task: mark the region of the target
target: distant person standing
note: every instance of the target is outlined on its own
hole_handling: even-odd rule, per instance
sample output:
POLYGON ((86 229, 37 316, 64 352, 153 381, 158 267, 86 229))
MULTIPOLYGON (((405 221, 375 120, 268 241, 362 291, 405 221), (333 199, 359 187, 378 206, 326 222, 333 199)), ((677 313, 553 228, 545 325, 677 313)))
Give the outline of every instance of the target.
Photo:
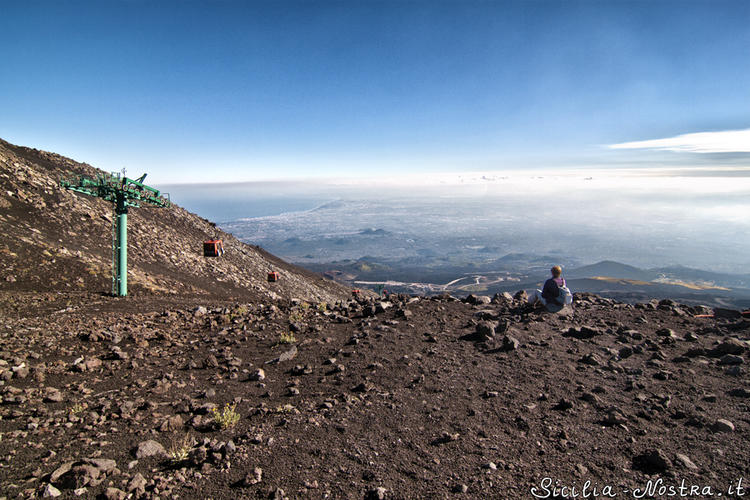
POLYGON ((545 282, 541 290, 538 289, 529 295, 528 302, 533 305, 539 301, 546 305, 564 306, 572 303, 572 295, 567 287, 565 279, 562 276, 562 269, 560 265, 556 265, 551 268, 552 277, 545 282))

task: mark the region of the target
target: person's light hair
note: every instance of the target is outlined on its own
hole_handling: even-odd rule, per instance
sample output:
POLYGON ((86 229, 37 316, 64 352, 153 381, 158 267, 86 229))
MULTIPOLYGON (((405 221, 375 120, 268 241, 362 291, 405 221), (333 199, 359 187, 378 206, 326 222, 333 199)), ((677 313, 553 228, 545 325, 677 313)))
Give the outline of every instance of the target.
POLYGON ((555 278, 560 277, 562 273, 562 269, 561 266, 557 265, 556 265, 551 268, 551 273, 555 278))

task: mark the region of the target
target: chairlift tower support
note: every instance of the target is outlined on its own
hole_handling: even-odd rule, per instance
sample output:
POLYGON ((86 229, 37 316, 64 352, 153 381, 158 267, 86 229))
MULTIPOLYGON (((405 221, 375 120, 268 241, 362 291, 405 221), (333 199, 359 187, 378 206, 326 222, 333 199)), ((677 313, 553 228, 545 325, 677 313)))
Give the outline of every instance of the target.
POLYGON ((72 191, 100 198, 112 202, 114 212, 113 223, 112 254, 112 294, 118 296, 127 296, 127 216, 129 207, 140 207, 141 203, 162 207, 167 207, 171 204, 167 193, 163 194, 158 190, 142 183, 146 174, 137 179, 131 179, 117 173, 99 175, 94 179, 83 175, 61 180, 61 186, 72 191))

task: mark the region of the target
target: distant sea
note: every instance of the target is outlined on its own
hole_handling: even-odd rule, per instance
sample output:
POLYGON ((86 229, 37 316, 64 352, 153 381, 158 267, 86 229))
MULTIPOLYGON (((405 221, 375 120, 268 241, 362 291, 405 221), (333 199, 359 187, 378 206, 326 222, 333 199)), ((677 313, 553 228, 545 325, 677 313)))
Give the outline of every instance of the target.
POLYGON ((216 223, 223 223, 242 218, 264 217, 309 210, 329 200, 324 192, 317 193, 302 189, 297 183, 270 183, 210 184, 188 184, 160 186, 174 202, 190 211, 216 223))

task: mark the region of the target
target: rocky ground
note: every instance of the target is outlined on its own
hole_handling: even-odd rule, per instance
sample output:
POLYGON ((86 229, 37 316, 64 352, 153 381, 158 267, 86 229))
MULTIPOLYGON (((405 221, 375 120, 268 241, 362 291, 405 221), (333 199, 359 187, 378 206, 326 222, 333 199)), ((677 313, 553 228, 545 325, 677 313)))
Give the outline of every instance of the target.
MULTIPOLYGON (((533 498, 531 487, 541 497, 572 498, 570 487, 594 489, 630 499, 649 486, 699 488, 683 498, 733 497, 729 488, 749 479, 750 388, 747 367, 750 321, 731 311, 722 311, 714 317, 694 317, 711 311, 666 301, 629 305, 586 294, 576 295, 573 307, 553 315, 507 296, 469 298, 392 296, 387 300, 364 299, 324 303, 295 301, 211 302, 200 296, 108 297, 91 293, 44 294, 2 293, 0 324, 0 484, 4 498, 54 497, 69 498, 533 498)), ((669 498, 668 491, 655 489, 650 497, 669 498)))

